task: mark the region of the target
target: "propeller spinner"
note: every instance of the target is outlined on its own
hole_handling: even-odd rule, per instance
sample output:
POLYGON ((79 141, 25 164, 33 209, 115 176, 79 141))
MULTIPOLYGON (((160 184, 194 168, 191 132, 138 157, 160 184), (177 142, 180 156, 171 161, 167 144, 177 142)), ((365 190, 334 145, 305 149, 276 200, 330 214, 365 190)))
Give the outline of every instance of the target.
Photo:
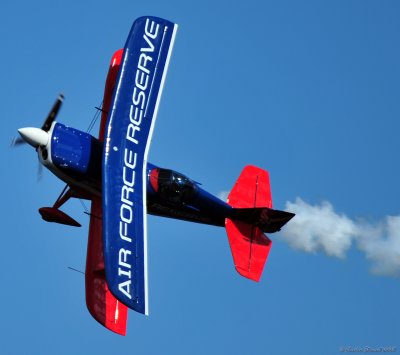
POLYGON ((41 129, 32 127, 25 127, 27 128, 22 128, 18 129, 18 131, 23 140, 35 148, 38 148, 39 146, 43 146, 47 145, 49 138, 49 134, 45 131, 41 129))
POLYGON ((53 106, 45 120, 41 128, 28 127, 17 129, 21 137, 17 137, 12 141, 11 146, 16 146, 22 144, 27 143, 36 148, 40 146, 44 146, 48 143, 49 137, 48 132, 58 113, 60 109, 64 99, 64 95, 60 94, 56 100, 53 106))

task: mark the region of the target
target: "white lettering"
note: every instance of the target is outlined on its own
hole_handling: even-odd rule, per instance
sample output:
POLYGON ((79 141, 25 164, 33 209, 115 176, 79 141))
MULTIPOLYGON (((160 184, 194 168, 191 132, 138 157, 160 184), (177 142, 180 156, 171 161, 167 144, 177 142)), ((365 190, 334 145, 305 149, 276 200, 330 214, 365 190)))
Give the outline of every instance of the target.
POLYGON ((137 70, 135 78, 135 83, 137 88, 138 87, 140 90, 145 91, 147 88, 148 83, 149 75, 142 71, 138 70, 137 70))
POLYGON ((146 22, 145 31, 145 35, 146 35, 151 38, 154 39, 158 36, 159 24, 157 24, 153 21, 152 20, 150 30, 148 27, 149 23, 149 19, 147 19, 146 22), (154 25, 156 25, 155 31, 154 29, 154 25))
POLYGON ((130 291, 131 279, 128 280, 118 284, 118 288, 124 295, 130 299, 132 298, 130 291))
POLYGON ((131 255, 131 251, 130 250, 126 250, 122 248, 119 252, 119 265, 129 269, 131 268, 131 265, 127 263, 127 255, 131 255))
MULTIPOLYGON (((143 117, 143 109, 140 109, 136 106, 131 105, 130 110, 130 122, 138 126, 140 125, 143 117), (132 117, 132 112, 134 109, 134 117, 132 117), (138 111, 139 113, 139 118, 138 115, 138 111)), ((143 93, 142 91, 141 93, 143 93)))
POLYGON ((133 218, 133 212, 131 206, 124 204, 122 204, 120 210, 120 216, 122 221, 128 224, 129 224, 132 222, 133 218), (124 211, 128 211, 128 217, 125 216, 124 211))
MULTIPOLYGON (((133 170, 131 170, 131 179, 129 180, 127 180, 126 175, 126 171, 128 170, 126 166, 124 166, 123 169, 123 180, 124 184, 132 188, 134 186, 135 180, 135 171, 133 170)), ((132 191, 133 193, 133 188, 132 191)))
POLYGON ((121 266, 127 269, 131 269, 131 265, 127 262, 128 256, 129 255, 130 256, 132 251, 121 248, 119 252, 119 263, 118 274, 119 276, 123 275, 128 277, 128 280, 121 283, 119 283, 118 287, 121 292, 125 294, 125 296, 129 298, 130 299, 132 298, 131 293, 130 284, 131 286, 131 271, 122 269, 121 266))
POLYGON ((139 59, 138 65, 138 69, 146 73, 146 74, 150 74, 150 70, 147 67, 147 63, 148 61, 152 61, 152 57, 149 56, 143 53, 141 53, 139 59))
POLYGON ((119 231, 121 239, 126 241, 130 243, 132 242, 132 240, 131 238, 127 236, 127 232, 128 226, 126 222, 120 221, 119 226, 119 231))
POLYGON ((138 140, 135 138, 134 137, 136 131, 140 131, 140 127, 135 125, 131 123, 130 122, 127 128, 126 138, 130 141, 136 144, 138 144, 138 140))
MULTIPOLYGON (((128 187, 124 185, 122 188, 121 195, 121 201, 124 205, 125 204, 132 206, 133 204, 133 203, 129 198, 130 192, 131 194, 134 190, 132 189, 134 188, 128 187)), ((125 184, 125 179, 124 182, 125 184)))
POLYGON ((125 148, 124 162, 125 166, 126 166, 131 169, 135 169, 136 165, 136 161, 137 155, 136 151, 134 154, 130 149, 129 152, 129 158, 127 155, 128 150, 126 149, 125 148))
MULTIPOLYGON (((120 198, 121 203, 120 208, 119 234, 121 239, 126 242, 130 243, 134 242, 132 236, 131 225, 135 222, 134 207, 135 178, 136 174, 137 158, 137 153, 133 150, 129 148, 132 143, 139 146, 141 128, 141 124, 145 115, 144 111, 148 100, 147 90, 149 90, 149 84, 153 75, 151 66, 155 63, 155 41, 160 32, 160 25, 150 19, 146 19, 145 27, 143 35, 144 45, 140 50, 137 66, 133 79, 134 85, 132 89, 132 100, 129 112, 129 122, 126 133, 126 139, 124 153, 124 164, 122 167, 122 183, 120 198)), ((118 288, 127 298, 132 299, 131 291, 132 277, 132 262, 135 257, 130 249, 125 247, 119 249, 118 266, 118 275, 119 279, 118 288)), ((109 146, 106 144, 106 154, 109 155, 109 146)))

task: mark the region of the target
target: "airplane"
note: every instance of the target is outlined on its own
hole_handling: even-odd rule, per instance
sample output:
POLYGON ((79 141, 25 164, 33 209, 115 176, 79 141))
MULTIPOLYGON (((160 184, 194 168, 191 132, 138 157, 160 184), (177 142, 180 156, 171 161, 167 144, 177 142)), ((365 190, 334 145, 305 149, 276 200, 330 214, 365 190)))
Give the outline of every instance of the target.
POLYGON ((124 48, 116 51, 112 57, 107 75, 98 137, 55 121, 65 97, 61 93, 40 128, 30 127, 18 129, 20 137, 15 140, 15 145, 27 143, 36 149, 41 164, 67 184, 53 206, 38 209, 43 220, 72 226, 81 226, 78 222, 59 209, 71 198, 91 200, 90 219, 85 276, 86 304, 91 315, 106 328, 120 335, 126 334, 128 308, 148 316, 147 237, 147 213, 154 215, 225 227, 236 269, 240 275, 255 281, 259 281, 272 244, 271 240, 263 233, 276 233, 293 217, 293 213, 272 209, 272 199, 268 172, 252 165, 245 167, 225 202, 204 190, 199 183, 176 171, 156 166, 147 161, 149 148, 178 25, 165 19, 149 16, 138 18, 133 24, 124 48))

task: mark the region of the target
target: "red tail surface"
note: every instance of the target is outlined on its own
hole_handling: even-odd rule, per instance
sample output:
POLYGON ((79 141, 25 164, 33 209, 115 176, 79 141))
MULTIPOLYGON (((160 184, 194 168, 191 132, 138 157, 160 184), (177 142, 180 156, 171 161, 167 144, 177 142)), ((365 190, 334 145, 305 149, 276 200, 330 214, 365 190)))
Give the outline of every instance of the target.
MULTIPOLYGON (((252 224, 241 221, 226 219, 225 222, 228 238, 236 270, 243 276, 255 281, 259 281, 272 244, 272 241, 264 234, 260 228, 252 224)), ((259 208, 263 207, 272 208, 272 200, 270 186, 269 176, 268 172, 257 167, 253 166, 246 166, 243 170, 231 192, 228 197, 228 204, 236 208, 259 208)))

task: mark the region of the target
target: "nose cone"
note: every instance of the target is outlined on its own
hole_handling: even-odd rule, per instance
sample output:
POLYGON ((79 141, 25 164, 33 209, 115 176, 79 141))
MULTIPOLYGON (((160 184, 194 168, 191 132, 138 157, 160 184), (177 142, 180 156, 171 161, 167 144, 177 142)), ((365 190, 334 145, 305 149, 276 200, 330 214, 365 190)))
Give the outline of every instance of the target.
POLYGON ((18 129, 18 131, 21 136, 24 140, 26 142, 32 146, 36 148, 39 146, 46 146, 49 140, 49 134, 41 129, 37 128, 29 127, 25 127, 27 128, 22 128, 18 129))

